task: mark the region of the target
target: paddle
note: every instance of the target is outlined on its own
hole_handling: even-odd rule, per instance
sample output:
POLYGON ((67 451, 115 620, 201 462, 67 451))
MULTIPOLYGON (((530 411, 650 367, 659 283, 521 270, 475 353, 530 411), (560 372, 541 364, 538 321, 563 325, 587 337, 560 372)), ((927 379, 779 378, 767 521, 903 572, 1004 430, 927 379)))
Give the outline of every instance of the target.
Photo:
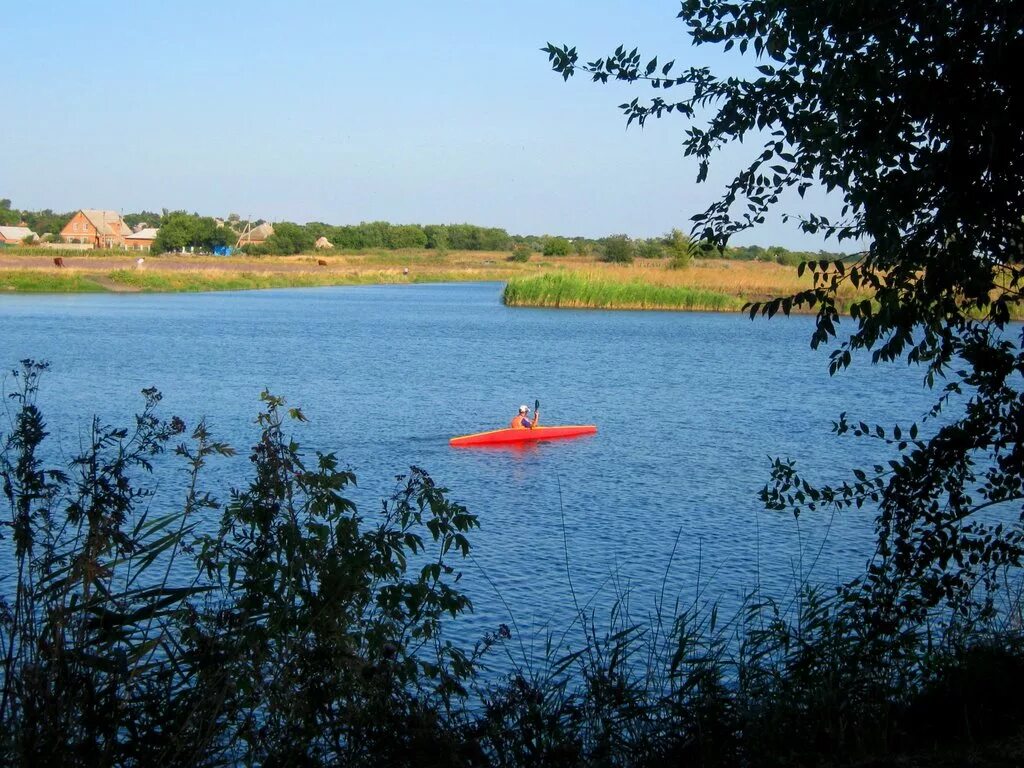
POLYGON ((539 417, 539 399, 535 400, 534 417, 532 426, 535 427, 538 425, 539 417))

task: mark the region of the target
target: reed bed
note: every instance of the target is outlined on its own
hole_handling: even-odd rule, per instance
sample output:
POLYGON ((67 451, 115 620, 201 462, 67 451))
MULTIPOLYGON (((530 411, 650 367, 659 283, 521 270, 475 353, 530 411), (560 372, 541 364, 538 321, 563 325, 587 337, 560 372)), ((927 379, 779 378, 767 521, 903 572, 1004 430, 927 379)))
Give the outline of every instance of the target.
MULTIPOLYGON (((638 260, 630 265, 592 264, 582 268, 601 278, 617 282, 629 282, 638 280, 656 285, 680 286, 716 292, 749 300, 755 300, 792 294, 813 287, 809 271, 799 277, 795 267, 782 265, 771 262, 737 261, 721 259, 693 260, 685 269, 669 269, 664 260, 638 260)), ((845 286, 839 295, 847 299, 860 295, 845 286)))
POLYGON ((713 291, 694 288, 686 285, 669 285, 644 282, 635 278, 627 281, 608 278, 605 274, 558 272, 529 277, 510 278, 503 296, 505 304, 511 306, 536 306, 573 308, 714 311, 736 311, 742 308, 743 302, 740 298, 713 291))

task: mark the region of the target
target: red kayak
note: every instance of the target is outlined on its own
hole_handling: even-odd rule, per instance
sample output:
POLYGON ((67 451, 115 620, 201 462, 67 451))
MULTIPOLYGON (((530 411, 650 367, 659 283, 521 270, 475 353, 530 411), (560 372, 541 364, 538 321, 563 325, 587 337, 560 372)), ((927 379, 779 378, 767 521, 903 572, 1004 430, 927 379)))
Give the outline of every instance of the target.
POLYGON ((532 429, 518 429, 506 428, 450 438, 451 446, 475 446, 547 440, 573 437, 581 435, 597 433, 596 425, 571 425, 569 426, 539 426, 532 429))

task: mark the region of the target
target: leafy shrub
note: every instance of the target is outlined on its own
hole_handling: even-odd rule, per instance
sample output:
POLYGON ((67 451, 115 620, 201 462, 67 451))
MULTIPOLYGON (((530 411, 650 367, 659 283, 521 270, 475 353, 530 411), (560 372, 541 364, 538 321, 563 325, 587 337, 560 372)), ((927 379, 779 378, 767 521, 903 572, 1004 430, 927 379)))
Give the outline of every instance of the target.
POLYGON ((570 253, 571 245, 569 241, 563 237, 549 237, 544 239, 543 255, 548 256, 565 256, 570 253))
POLYGON ((142 484, 157 457, 186 432, 182 421, 157 418, 158 391, 145 390, 145 406, 131 430, 94 422, 84 450, 64 470, 44 466, 46 426, 34 400, 43 365, 26 361, 15 398, 19 407, 0 454, 15 568, 14 605, 0 601, 0 683, 0 764, 201 764, 409 762, 418 751, 445 752, 444 712, 458 709, 477 662, 443 637, 441 619, 468 611, 470 601, 453 587, 459 576, 450 558, 469 554, 468 534, 477 520, 414 466, 381 513, 368 521, 343 494, 354 479, 332 455, 316 453, 311 462, 283 431, 285 418, 304 421, 301 411, 264 392, 259 439, 251 451, 255 477, 223 505, 199 487, 201 471, 211 457, 233 453, 227 445, 213 441, 202 422, 174 451, 188 469, 187 490, 181 506, 160 509, 152 488, 142 484), (217 534, 198 534, 199 514, 223 509, 217 534), (170 574, 184 570, 193 556, 195 577, 173 581, 170 574))
POLYGON ((668 265, 670 269, 679 269, 686 268, 692 260, 695 248, 691 239, 679 229, 674 229, 664 237, 665 248, 670 260, 668 265))
POLYGON ((144 408, 129 429, 93 421, 81 452, 64 467, 47 467, 47 427, 35 398, 44 364, 24 361, 9 432, 0 444, 0 472, 9 516, 3 527, 12 550, 12 594, 0 597, 0 765, 407 765, 506 766, 587 766, 888 764, 897 751, 1019 738, 1024 660, 1019 629, 997 631, 974 615, 944 616, 942 623, 900 612, 880 622, 879 604, 864 603, 855 585, 840 591, 798 587, 792 611, 755 593, 737 616, 722 622, 714 606, 665 614, 659 601, 649 622, 634 622, 620 599, 602 630, 590 608, 577 609, 584 640, 575 649, 549 644, 542 663, 522 665, 500 680, 481 679, 481 660, 512 636, 504 625, 486 634, 470 653, 445 638, 445 624, 472 608, 456 587, 477 519, 413 466, 377 515, 363 516, 344 494, 355 479, 332 454, 307 455, 284 427, 306 418, 266 391, 250 461, 254 476, 222 502, 200 487, 207 461, 233 453, 200 423, 187 436, 184 422, 158 418, 159 392, 144 390, 144 408), (172 451, 187 471, 180 505, 164 506, 147 480, 172 451), (200 521, 219 512, 217 530, 200 530, 200 521))
POLYGON ((508 261, 522 263, 528 262, 532 254, 531 248, 524 244, 517 244, 513 246, 511 254, 507 258, 508 261))
POLYGON ((615 235, 604 239, 601 260, 609 262, 620 263, 632 263, 634 255, 634 249, 632 241, 625 235, 615 235))
POLYGON ((635 246, 635 252, 637 256, 641 258, 652 259, 661 258, 665 255, 662 243, 655 239, 645 239, 637 242, 635 246))

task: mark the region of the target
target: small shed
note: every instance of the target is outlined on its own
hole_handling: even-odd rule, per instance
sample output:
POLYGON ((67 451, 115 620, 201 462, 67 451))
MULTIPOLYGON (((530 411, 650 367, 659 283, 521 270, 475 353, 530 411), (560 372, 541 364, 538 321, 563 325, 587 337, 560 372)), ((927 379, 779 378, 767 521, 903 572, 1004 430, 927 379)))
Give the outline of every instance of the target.
POLYGON ((124 240, 126 250, 150 251, 158 233, 158 228, 145 228, 127 235, 124 240))
POLYGON ((29 228, 24 226, 0 226, 0 244, 19 245, 23 244, 27 238, 29 242, 36 242, 39 236, 29 228))

